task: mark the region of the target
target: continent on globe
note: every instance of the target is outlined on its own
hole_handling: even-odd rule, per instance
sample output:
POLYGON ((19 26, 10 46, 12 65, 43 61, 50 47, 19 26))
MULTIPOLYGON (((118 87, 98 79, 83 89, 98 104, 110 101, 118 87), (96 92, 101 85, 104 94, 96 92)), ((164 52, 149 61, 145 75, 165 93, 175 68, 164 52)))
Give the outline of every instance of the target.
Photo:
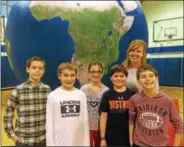
POLYGON ((99 61, 104 64, 105 74, 107 71, 109 66, 118 59, 119 51, 119 38, 130 28, 126 23, 126 28, 124 25, 124 21, 127 20, 124 11, 120 8, 118 3, 116 1, 112 1, 107 3, 103 1, 98 1, 98 4, 94 1, 85 2, 79 1, 81 2, 73 1, 64 1, 60 2, 56 1, 54 2, 50 1, 46 1, 40 2, 33 1, 30 5, 31 10, 34 17, 41 21, 45 19, 51 19, 54 17, 58 16, 62 19, 69 21, 69 32, 74 40, 75 46, 75 52, 73 55, 72 61, 77 65, 78 71, 78 78, 81 85, 88 83, 87 68, 88 64, 93 61, 99 61), (108 35, 108 31, 112 31, 111 35, 108 35), (116 27, 117 24, 120 27, 116 27))

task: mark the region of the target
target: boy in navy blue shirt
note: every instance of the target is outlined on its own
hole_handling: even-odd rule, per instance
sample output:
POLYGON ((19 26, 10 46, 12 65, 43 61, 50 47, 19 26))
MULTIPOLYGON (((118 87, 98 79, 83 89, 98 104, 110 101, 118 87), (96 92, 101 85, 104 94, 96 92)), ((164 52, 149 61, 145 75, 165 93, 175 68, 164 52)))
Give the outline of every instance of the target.
POLYGON ((129 100, 131 96, 135 94, 134 92, 128 89, 125 85, 128 74, 127 70, 121 65, 116 65, 111 68, 111 70, 110 79, 113 85, 113 88, 103 93, 102 100, 101 100, 99 109, 100 115, 100 128, 101 146, 130 146, 129 139, 129 129, 128 125, 129 117, 128 112, 129 100))

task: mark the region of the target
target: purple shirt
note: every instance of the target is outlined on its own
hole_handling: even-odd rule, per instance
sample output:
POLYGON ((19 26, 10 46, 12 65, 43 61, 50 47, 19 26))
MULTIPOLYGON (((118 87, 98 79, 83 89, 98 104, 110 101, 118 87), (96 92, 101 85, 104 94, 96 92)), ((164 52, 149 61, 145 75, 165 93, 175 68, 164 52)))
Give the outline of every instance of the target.
POLYGON ((131 97, 130 101, 129 116, 129 122, 130 124, 134 124, 134 143, 139 146, 167 146, 169 143, 170 136, 169 135, 169 123, 171 122, 174 126, 176 133, 182 134, 182 122, 181 118, 178 113, 175 105, 172 101, 172 99, 165 94, 166 93, 161 92, 157 95, 151 98, 146 97, 143 92, 141 92, 131 97))

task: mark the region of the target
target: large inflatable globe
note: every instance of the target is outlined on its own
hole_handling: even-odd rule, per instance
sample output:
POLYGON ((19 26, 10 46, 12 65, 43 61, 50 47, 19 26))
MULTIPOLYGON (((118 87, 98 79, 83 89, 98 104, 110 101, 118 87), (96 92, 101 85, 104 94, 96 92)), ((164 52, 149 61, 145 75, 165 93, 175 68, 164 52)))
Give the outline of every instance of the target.
POLYGON ((121 63, 125 58, 127 49, 130 42, 135 39, 141 39, 148 42, 148 32, 146 20, 140 4, 138 1, 25 1, 21 1, 14 4, 11 9, 7 23, 6 32, 6 48, 10 65, 17 79, 22 82, 28 78, 26 71, 26 60, 33 56, 39 56, 46 60, 46 71, 42 81, 48 84, 54 89, 60 85, 57 75, 57 68, 60 63, 65 62, 72 62, 76 64, 78 69, 78 86, 87 83, 88 78, 87 75, 87 66, 92 61, 98 61, 103 63, 105 70, 103 81, 109 87, 109 70, 112 65, 121 63))

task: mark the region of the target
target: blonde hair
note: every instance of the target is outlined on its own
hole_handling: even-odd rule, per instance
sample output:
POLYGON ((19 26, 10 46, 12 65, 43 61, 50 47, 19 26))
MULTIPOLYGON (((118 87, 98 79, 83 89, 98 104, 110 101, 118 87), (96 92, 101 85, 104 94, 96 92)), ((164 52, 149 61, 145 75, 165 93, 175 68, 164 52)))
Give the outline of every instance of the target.
POLYGON ((143 57, 141 62, 141 66, 142 64, 146 64, 146 52, 147 46, 146 42, 142 40, 137 39, 132 41, 130 42, 132 43, 130 43, 126 53, 126 58, 122 63, 123 66, 127 68, 131 68, 131 64, 129 59, 128 56, 128 55, 131 50, 133 50, 137 49, 141 44, 144 48, 143 53, 143 57))
POLYGON ((71 63, 67 62, 63 63, 61 63, 58 68, 57 73, 59 77, 60 75, 64 69, 68 69, 76 72, 77 75, 77 69, 75 65, 71 63))

